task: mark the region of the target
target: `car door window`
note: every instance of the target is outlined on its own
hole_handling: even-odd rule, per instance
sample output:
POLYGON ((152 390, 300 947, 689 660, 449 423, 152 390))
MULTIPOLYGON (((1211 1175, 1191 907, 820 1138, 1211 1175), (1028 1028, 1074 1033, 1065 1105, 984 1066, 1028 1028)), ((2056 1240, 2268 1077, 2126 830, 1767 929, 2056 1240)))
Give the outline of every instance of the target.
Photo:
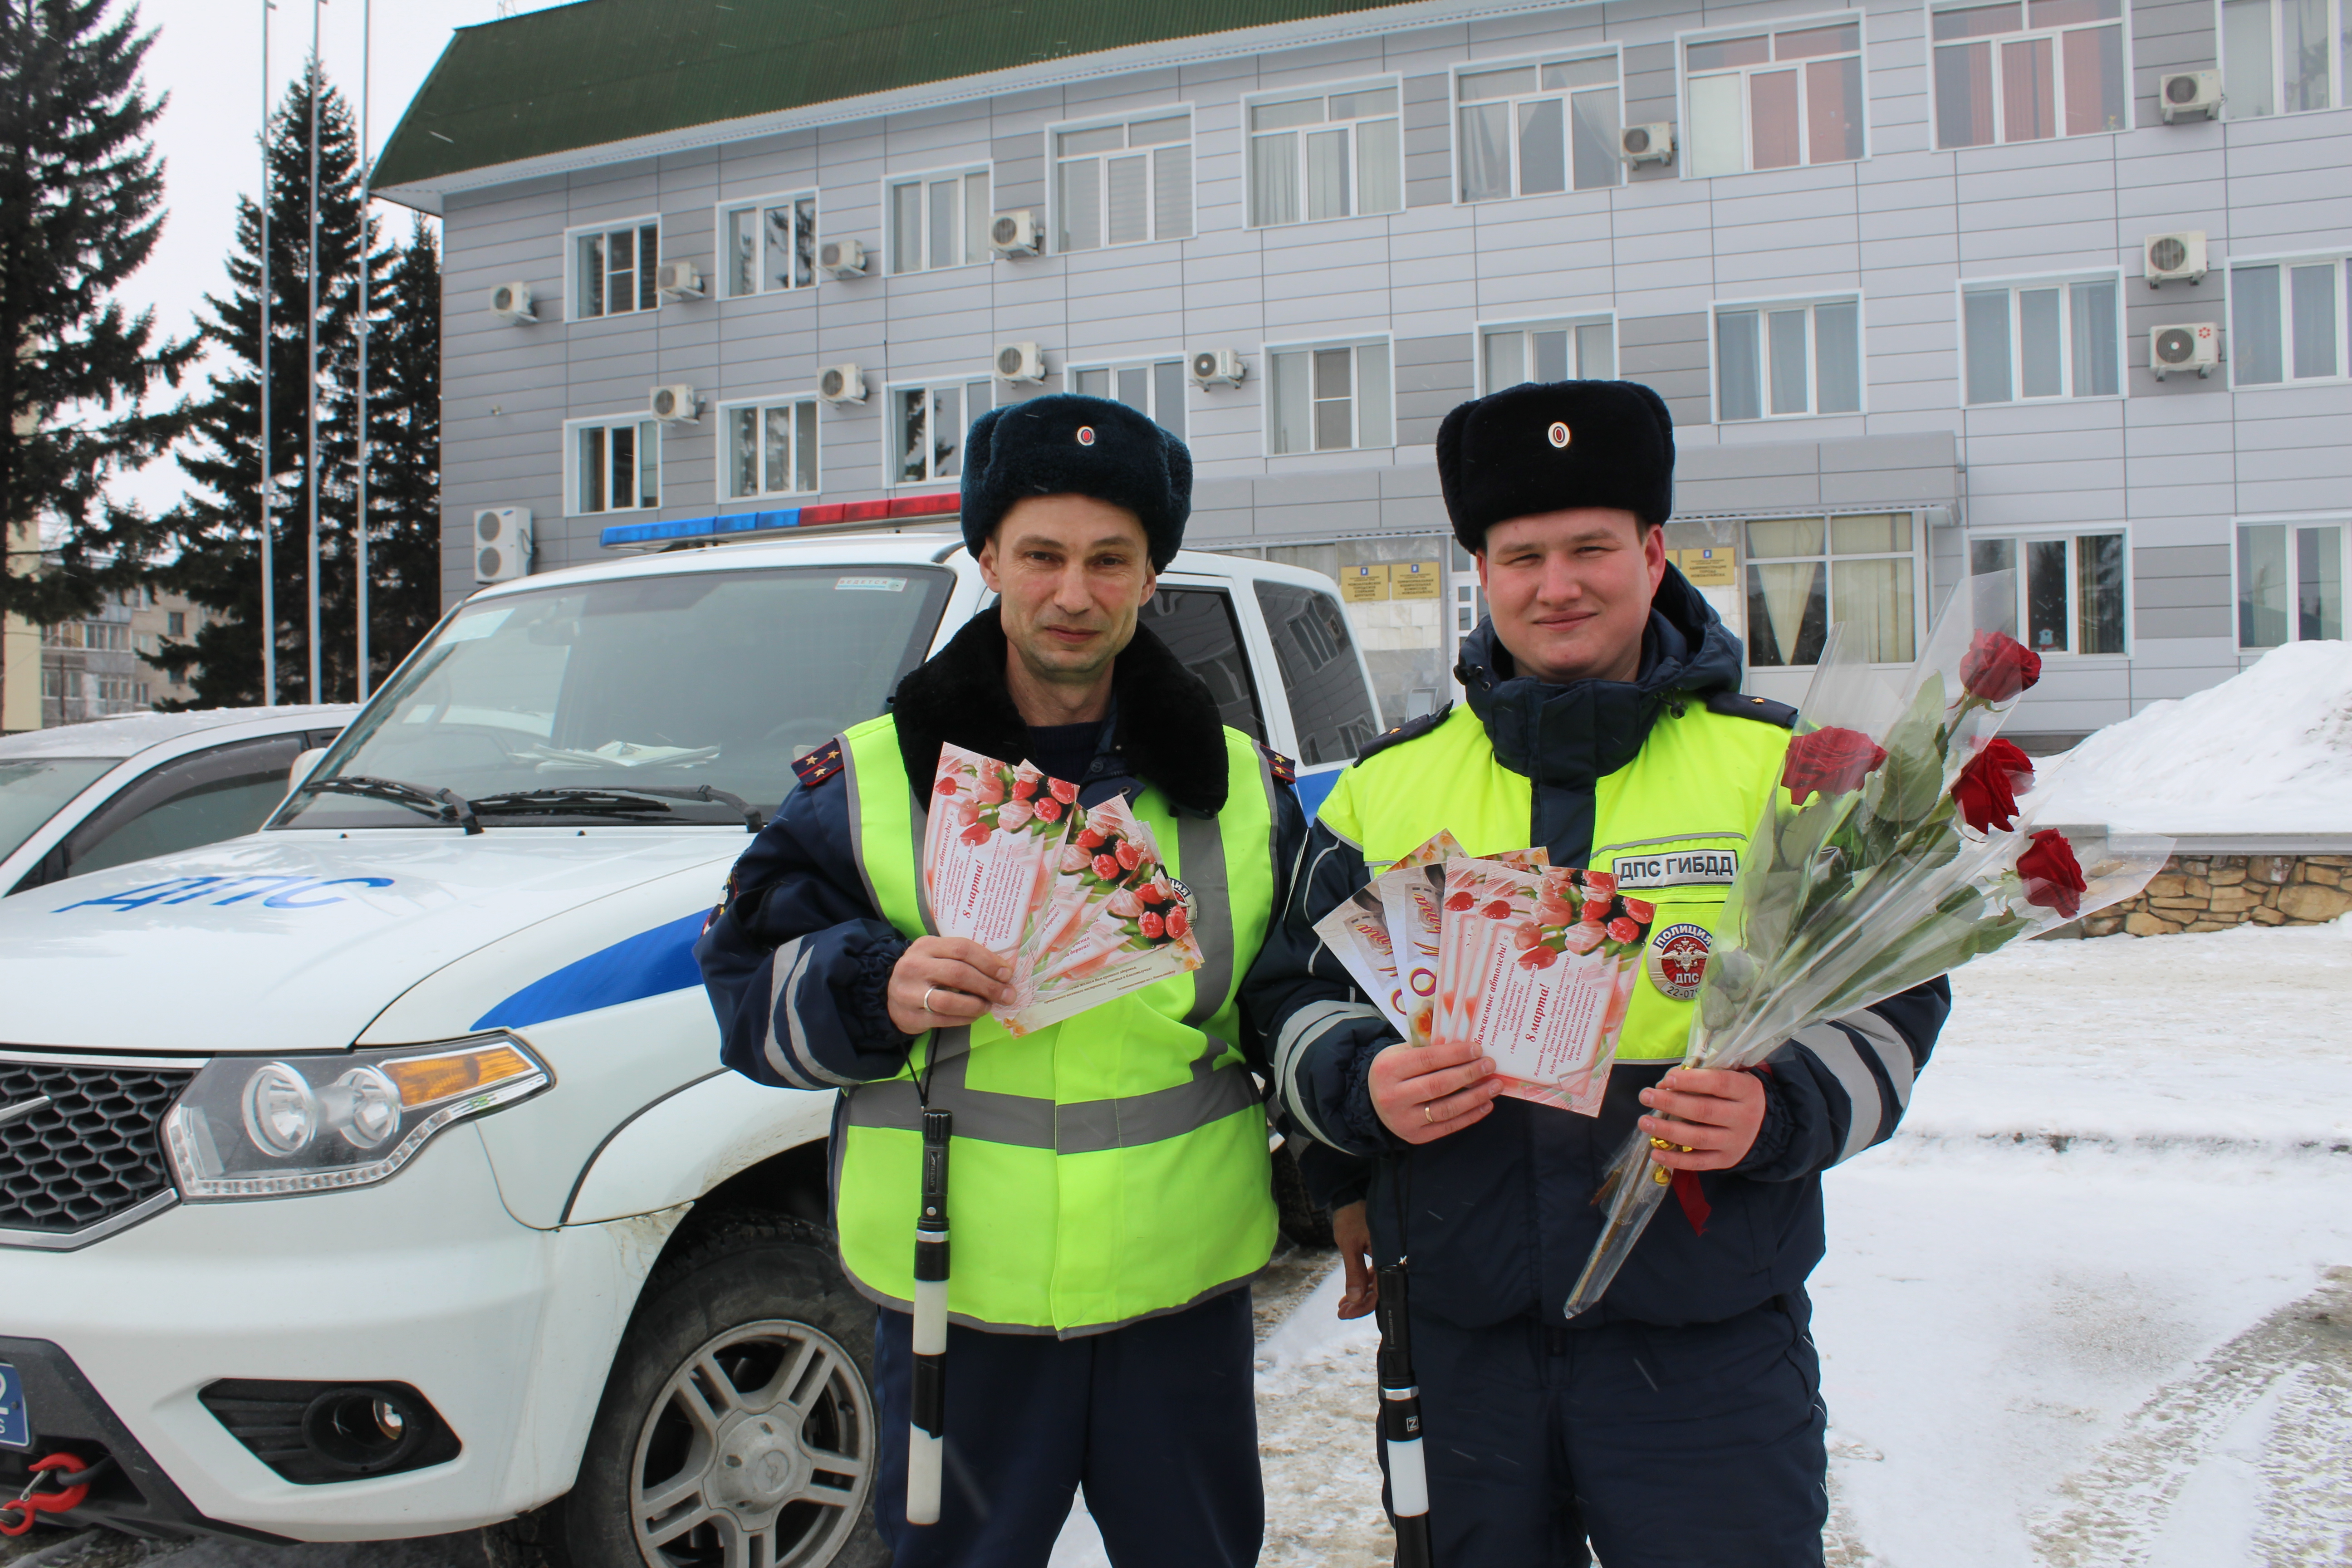
POLYGON ((131 784, 68 836, 58 852, 47 857, 20 888, 192 848, 255 831, 287 795, 289 771, 306 737, 297 733, 218 746, 162 764, 131 784))
POLYGON ((1242 643, 1239 626, 1228 594, 1216 589, 1163 585, 1142 607, 1139 618, 1183 664, 1208 683, 1223 723, 1264 743, 1266 734, 1257 694, 1242 643))
POLYGON ((1310 588, 1261 580, 1255 584, 1289 701, 1300 761, 1310 765, 1347 761, 1357 755, 1379 730, 1343 610, 1334 596, 1310 588))

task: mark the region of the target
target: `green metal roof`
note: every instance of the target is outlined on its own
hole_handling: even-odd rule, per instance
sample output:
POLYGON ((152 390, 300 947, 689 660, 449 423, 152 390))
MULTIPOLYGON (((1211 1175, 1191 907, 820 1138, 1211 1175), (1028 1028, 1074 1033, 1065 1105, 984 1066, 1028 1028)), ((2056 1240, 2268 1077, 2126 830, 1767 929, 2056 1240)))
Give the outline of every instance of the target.
POLYGON ((458 30, 385 147, 373 183, 379 188, 429 183, 467 171, 655 134, 1103 51, 1263 26, 1375 11, 1397 0, 586 0, 458 30))

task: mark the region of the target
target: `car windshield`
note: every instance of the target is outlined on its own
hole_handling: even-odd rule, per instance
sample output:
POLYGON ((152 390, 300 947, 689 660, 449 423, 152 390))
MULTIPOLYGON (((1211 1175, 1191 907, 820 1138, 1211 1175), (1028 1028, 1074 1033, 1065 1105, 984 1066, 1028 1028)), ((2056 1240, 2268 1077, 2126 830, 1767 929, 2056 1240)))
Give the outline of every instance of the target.
POLYGON ((120 759, 94 758, 41 758, 0 762, 0 858, 13 853, 81 790, 117 764, 120 759))
POLYGON ((274 827, 415 827, 445 812, 440 791, 476 804, 485 828, 531 823, 630 820, 742 824, 741 814, 720 803, 677 798, 705 784, 771 811, 791 783, 790 763, 851 725, 880 713, 898 678, 926 654, 954 579, 943 568, 896 565, 698 572, 650 575, 501 596, 460 611, 357 718, 270 825, 274 827))

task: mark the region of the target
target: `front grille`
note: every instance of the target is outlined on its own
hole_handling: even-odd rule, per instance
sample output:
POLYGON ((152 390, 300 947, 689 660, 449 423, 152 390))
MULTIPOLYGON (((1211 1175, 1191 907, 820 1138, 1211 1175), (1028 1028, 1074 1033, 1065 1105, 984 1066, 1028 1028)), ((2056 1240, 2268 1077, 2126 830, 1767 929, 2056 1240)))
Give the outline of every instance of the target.
POLYGON ((193 1077, 193 1071, 134 1069, 0 1060, 0 1230, 29 1231, 67 1237, 113 1219, 173 1187, 157 1131, 162 1118, 193 1077), (10 1120, 9 1111, 46 1096, 49 1103, 10 1120))

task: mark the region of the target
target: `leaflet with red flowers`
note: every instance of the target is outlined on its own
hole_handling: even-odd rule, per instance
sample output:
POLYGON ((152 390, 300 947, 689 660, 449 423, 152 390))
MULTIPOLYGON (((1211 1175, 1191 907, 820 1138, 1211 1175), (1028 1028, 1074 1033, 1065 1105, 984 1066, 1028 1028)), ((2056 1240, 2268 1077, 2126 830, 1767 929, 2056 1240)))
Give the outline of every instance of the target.
POLYGON ((1401 1036, 1410 1031, 1408 994, 1399 970, 1384 909, 1375 889, 1368 885, 1339 904, 1313 927, 1324 944, 1401 1036))
POLYGON ((1016 952, 1052 886, 1051 867, 1067 835, 1076 786, 1049 778, 1030 763, 1009 763, 950 744, 942 746, 926 826, 922 874, 934 929, 941 935, 966 938, 1002 954, 1016 952))
POLYGON ((1016 962, 1013 999, 993 1014, 1013 1034, 1029 1033, 1173 975, 1197 969, 1203 963, 1192 925, 1198 909, 1189 889, 1169 874, 1153 835, 1123 798, 1116 797, 1072 816, 1069 838, 1055 854, 1054 883, 1016 962))

